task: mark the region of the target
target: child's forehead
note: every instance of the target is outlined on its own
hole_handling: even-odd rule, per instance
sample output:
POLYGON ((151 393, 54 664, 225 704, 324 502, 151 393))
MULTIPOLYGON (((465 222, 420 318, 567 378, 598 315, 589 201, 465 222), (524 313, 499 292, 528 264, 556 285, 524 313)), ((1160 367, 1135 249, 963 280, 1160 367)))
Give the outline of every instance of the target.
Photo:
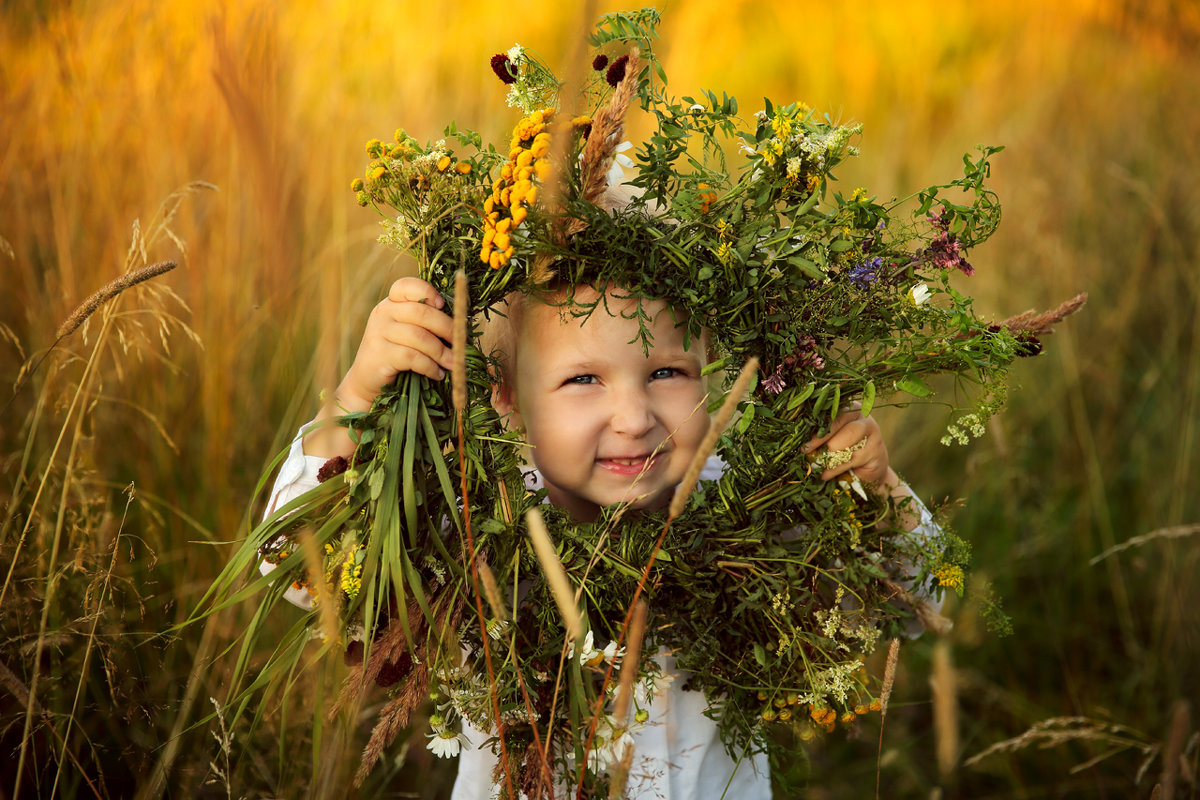
POLYGON ((705 330, 689 330, 689 316, 672 307, 666 300, 640 297, 619 288, 601 291, 591 286, 579 286, 549 292, 526 298, 520 317, 516 349, 534 349, 544 353, 548 349, 561 356, 571 351, 587 354, 594 352, 596 347, 624 349, 625 344, 635 345, 644 356, 649 356, 652 351, 660 355, 697 355, 706 360, 708 336, 705 330))
POLYGON ((681 323, 687 318, 673 309, 665 300, 640 297, 617 287, 596 288, 590 284, 552 290, 529 298, 522 324, 544 329, 584 326, 595 315, 607 324, 628 324, 634 329, 639 328, 639 318, 650 323, 665 313, 672 322, 681 323))

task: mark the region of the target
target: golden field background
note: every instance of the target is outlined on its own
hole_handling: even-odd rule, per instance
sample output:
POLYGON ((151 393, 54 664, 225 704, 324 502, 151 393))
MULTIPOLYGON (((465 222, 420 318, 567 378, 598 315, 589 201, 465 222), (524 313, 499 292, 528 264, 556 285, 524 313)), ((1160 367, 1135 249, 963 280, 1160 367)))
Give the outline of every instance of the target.
MULTIPOLYGON (((259 733, 196 724, 222 697, 227 648, 245 616, 157 636, 185 618, 246 526, 256 479, 352 357, 366 311, 407 264, 376 244, 376 218, 355 205, 348 184, 365 166, 364 142, 403 127, 420 139, 435 138, 450 118, 499 141, 514 119, 486 59, 519 41, 559 70, 594 14, 568 3, 556 9, 494 3, 128 2, 4 4, 0 24, 0 404, 0 466, 0 568, 0 797, 160 797, 447 796, 453 766, 430 763, 420 737, 356 794, 346 781, 365 731, 314 730, 309 709, 330 677, 303 682, 290 715, 271 712, 259 733), (177 259, 180 268, 123 294, 59 344, 19 388, 21 369, 42 357, 73 308, 126 267, 177 259)), ((907 644, 878 757, 878 725, 798 749, 793 774, 805 798, 869 797, 880 771, 883 797, 1198 797, 1200 763, 1200 553, 1196 423, 1200 393, 1200 5, 1179 0, 982 4, 939 2, 778 3, 693 0, 665 8, 660 52, 674 92, 729 91, 749 117, 764 95, 865 123, 861 157, 838 173, 843 183, 889 197, 958 175, 962 154, 980 143, 1003 144, 993 176, 1006 213, 999 233, 971 256, 978 275, 961 283, 984 315, 999 317, 1089 291, 1088 307, 1047 341, 1047 354, 1017 366, 1011 407, 971 449, 939 446, 944 409, 883 410, 894 463, 927 498, 963 498, 952 521, 975 548, 976 587, 990 581, 1014 621, 1008 638, 981 630, 978 591, 953 607, 954 633, 907 644)))

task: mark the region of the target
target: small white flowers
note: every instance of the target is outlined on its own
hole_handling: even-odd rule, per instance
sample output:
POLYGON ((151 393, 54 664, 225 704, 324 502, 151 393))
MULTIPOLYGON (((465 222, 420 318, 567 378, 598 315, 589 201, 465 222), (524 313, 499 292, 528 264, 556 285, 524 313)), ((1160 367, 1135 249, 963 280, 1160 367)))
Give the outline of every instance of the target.
POLYGON ((624 181, 624 171, 622 167, 632 169, 635 165, 632 159, 628 156, 623 154, 634 147, 630 141, 624 141, 617 145, 614 151, 613 161, 607 172, 607 182, 610 187, 618 185, 624 181))
POLYGON ((506 51, 506 55, 510 61, 515 62, 519 61, 523 56, 524 52, 524 48, 518 43, 506 51))
POLYGON ((703 105, 698 103, 693 103, 689 108, 689 112, 695 115, 703 113, 705 109, 703 105))
POLYGON ((940 441, 944 446, 949 446, 955 442, 965 446, 970 442, 967 433, 976 438, 982 437, 986 431, 985 426, 986 417, 980 413, 971 413, 963 416, 947 426, 947 434, 942 437, 940 441))
MULTIPOLYGON (((579 653, 579 661, 582 666, 597 666, 603 662, 616 663, 617 660, 625 655, 625 648, 618 648, 615 641, 610 641, 603 650, 599 650, 594 647, 594 639, 593 632, 589 630, 585 635, 582 648, 579 653)), ((568 658, 573 658, 575 654, 574 641, 568 645, 568 658)))
POLYGON ((932 294, 926 283, 918 283, 911 288, 909 292, 909 298, 914 306, 919 306, 925 303, 931 298, 932 294))

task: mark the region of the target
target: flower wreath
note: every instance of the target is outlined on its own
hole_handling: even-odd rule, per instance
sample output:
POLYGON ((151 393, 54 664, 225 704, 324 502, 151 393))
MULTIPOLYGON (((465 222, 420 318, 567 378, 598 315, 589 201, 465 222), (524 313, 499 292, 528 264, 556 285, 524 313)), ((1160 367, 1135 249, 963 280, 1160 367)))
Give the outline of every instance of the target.
POLYGON ((462 360, 453 388, 407 373, 380 394, 370 412, 342 417, 359 444, 352 459, 334 459, 321 470, 322 484, 257 525, 209 594, 210 610, 266 592, 244 647, 287 588, 305 588, 316 607, 275 651, 246 692, 288 678, 313 635, 353 664, 334 709, 353 703, 371 681, 391 688, 357 776, 359 781, 424 700, 434 697, 429 748, 441 756, 459 751, 458 719, 494 732, 506 796, 547 794, 554 774, 575 774, 583 792, 624 780, 623 748, 660 673, 652 653, 666 646, 706 698, 732 756, 777 746, 787 730, 804 740, 880 707, 880 690, 863 668, 863 657, 909 623, 919 602, 904 592, 893 564, 918 565, 905 578, 961 593, 969 548, 948 530, 925 540, 894 529, 895 508, 849 484, 824 482, 802 446, 855 401, 866 415, 877 404, 929 399, 929 376, 946 373, 976 401, 952 413, 948 439, 965 443, 1004 402, 1006 370, 1015 357, 1040 352, 1039 336, 1083 301, 993 326, 980 321, 949 275, 974 271, 965 254, 995 231, 1001 210, 986 182, 995 146, 963 158, 963 176, 900 200, 881 201, 864 190, 834 192, 832 170, 856 151, 857 126, 838 125, 801 104, 767 105, 746 123, 731 96, 670 97, 653 46, 659 14, 647 10, 604 16, 590 40, 597 52, 579 93, 568 96, 549 69, 519 45, 491 59, 492 68, 523 112, 505 151, 452 124, 428 145, 399 130, 391 143, 369 141, 367 173, 352 183, 359 204, 380 211, 385 242, 417 257, 421 276, 456 301, 456 352, 462 360), (523 487, 516 440, 491 409, 487 360, 475 345, 479 321, 512 291, 535 292, 553 279, 558 286, 610 285, 684 309, 693 334, 708 329, 720 371, 743 377, 724 402, 737 416, 715 445, 728 467, 720 479, 682 486, 670 511, 626 515, 616 506, 586 525, 543 505, 549 539, 526 516, 543 498, 523 487), (635 103, 654 120, 654 133, 637 148, 631 200, 614 211, 601 198, 633 163, 622 140, 626 110, 635 103), (264 557, 278 569, 240 589, 238 577, 264 557), (651 624, 636 626, 642 597, 649 601, 651 624))

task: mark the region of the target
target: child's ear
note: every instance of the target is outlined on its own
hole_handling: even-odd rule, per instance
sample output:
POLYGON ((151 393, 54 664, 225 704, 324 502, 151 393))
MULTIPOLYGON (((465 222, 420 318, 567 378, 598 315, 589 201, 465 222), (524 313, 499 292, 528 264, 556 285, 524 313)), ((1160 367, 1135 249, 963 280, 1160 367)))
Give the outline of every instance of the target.
POLYGON ((508 381, 501 380, 492 386, 491 403, 494 409, 502 418, 506 418, 506 426, 510 429, 514 429, 520 426, 519 413, 516 408, 515 393, 508 381))

